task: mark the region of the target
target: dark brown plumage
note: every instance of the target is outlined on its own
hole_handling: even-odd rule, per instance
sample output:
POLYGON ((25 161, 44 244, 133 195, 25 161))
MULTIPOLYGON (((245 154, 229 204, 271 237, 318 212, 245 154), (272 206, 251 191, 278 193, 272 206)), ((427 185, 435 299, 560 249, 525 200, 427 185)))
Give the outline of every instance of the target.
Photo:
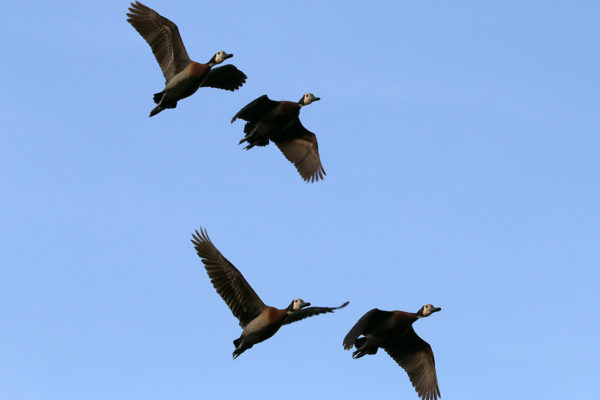
POLYGON ((288 324, 312 316, 324 313, 330 313, 337 309, 345 307, 348 302, 338 307, 312 307, 301 299, 294 299, 286 309, 279 309, 265 305, 260 298, 248 283, 237 268, 224 257, 212 243, 205 230, 201 230, 194 233, 192 242, 207 271, 213 285, 238 320, 243 331, 240 337, 233 342, 236 348, 233 354, 234 359, 254 345, 267 339, 274 335, 282 325, 288 324))
POLYGON ((375 354, 381 346, 407 373, 420 398, 427 400, 436 400, 441 396, 437 380, 434 357, 430 345, 419 337, 411 326, 417 319, 428 316, 442 309, 427 304, 416 313, 411 313, 400 311, 385 311, 375 308, 364 314, 350 330, 343 340, 344 349, 350 350, 354 345, 356 349, 353 353, 353 358, 359 358, 367 354, 375 354))
POLYGON ((166 80, 165 89, 161 92, 155 94, 153 99, 157 105, 149 115, 153 116, 167 108, 175 108, 178 101, 193 94, 200 87, 206 86, 233 91, 242 86, 247 78, 245 74, 232 65, 212 68, 216 65, 233 56, 222 51, 217 52, 206 64, 198 63, 191 60, 188 55, 176 25, 150 8, 137 1, 130 6, 127 20, 149 44, 166 80))
POLYGON ((264 95, 254 100, 239 111, 232 119, 232 123, 239 118, 247 121, 244 128, 245 137, 239 143, 248 142, 247 149, 257 146, 266 146, 271 140, 275 143, 289 161, 293 163, 304 180, 308 182, 313 182, 323 178, 326 174, 321 163, 316 136, 302 125, 299 119, 299 112, 302 107, 320 99, 307 92, 298 103, 287 101, 274 101, 264 95))

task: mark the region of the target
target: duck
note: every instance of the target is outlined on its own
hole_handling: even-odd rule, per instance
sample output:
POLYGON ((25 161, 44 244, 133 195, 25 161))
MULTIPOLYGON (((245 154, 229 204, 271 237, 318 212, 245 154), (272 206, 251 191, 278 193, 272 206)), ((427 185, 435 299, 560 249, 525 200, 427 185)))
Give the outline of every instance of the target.
POLYGON ((215 68, 215 66, 234 56, 223 51, 216 52, 206 64, 195 62, 189 58, 176 24, 140 2, 131 2, 127 15, 127 20, 146 41, 150 46, 166 80, 164 90, 154 94, 153 99, 157 105, 150 113, 150 118, 166 109, 176 108, 178 101, 190 96, 196 92, 200 87, 210 87, 233 91, 237 90, 245 83, 247 76, 233 65, 230 64, 215 68))
POLYGON ((293 299, 286 309, 280 309, 266 305, 248 283, 238 269, 223 256, 211 241, 205 229, 201 229, 192 234, 192 242, 197 253, 204 265, 212 284, 237 319, 243 330, 239 338, 233 341, 235 349, 232 355, 234 359, 253 346, 270 338, 283 326, 313 316, 326 313, 331 313, 348 305, 348 301, 337 307, 310 307, 312 304, 299 298, 293 299))
POLYGON ((245 106, 232 118, 231 123, 235 122, 238 118, 247 121, 244 128, 245 137, 238 144, 247 143, 245 149, 247 150, 255 146, 267 146, 270 140, 275 143, 284 155, 295 167, 305 182, 314 182, 324 178, 326 174, 320 159, 316 135, 308 130, 300 123, 299 115, 301 108, 321 99, 311 93, 305 93, 298 102, 286 101, 273 101, 266 94, 257 98, 245 106))
POLYGON ((356 359, 368 354, 372 355, 377 353, 378 348, 383 348, 394 360, 400 366, 406 371, 419 397, 424 400, 437 400, 441 395, 438 384, 433 351, 430 345, 416 334, 412 326, 415 321, 429 316, 442 309, 431 304, 426 304, 415 313, 400 311, 386 311, 375 308, 365 313, 350 330, 343 340, 343 346, 346 351, 354 346, 356 350, 352 353, 352 358, 356 359))

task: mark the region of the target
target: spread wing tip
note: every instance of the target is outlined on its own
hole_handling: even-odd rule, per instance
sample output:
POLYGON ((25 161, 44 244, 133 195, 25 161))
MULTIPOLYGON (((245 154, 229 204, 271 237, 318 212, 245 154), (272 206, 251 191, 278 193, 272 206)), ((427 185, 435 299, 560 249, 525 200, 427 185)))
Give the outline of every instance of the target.
POLYGON ((320 180, 324 180, 325 175, 326 177, 326 173, 323 168, 321 164, 318 170, 313 173, 314 174, 308 175, 301 175, 303 179, 306 183, 314 183, 319 181, 320 180))
POLYGON ((340 309, 346 307, 349 303, 349 301, 344 302, 342 305, 341 305, 333 309, 340 309))
POLYGON ((343 340, 343 346, 344 350, 350 350, 354 346, 355 340, 354 340, 348 336, 351 334, 349 332, 343 340))
POLYGON ((193 232, 191 241, 198 252, 200 246, 204 243, 208 242, 212 242, 211 241, 207 233, 206 229, 201 227, 199 233, 196 229, 194 234, 193 232))

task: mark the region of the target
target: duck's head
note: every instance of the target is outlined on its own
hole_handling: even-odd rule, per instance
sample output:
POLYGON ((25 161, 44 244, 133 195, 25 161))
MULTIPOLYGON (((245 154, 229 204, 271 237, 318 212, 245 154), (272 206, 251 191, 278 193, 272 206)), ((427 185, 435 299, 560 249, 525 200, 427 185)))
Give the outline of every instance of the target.
POLYGON ((303 95, 303 97, 299 100, 298 104, 301 106, 308 105, 312 103, 313 102, 318 101, 321 99, 319 97, 313 96, 315 95, 311 93, 307 93, 303 95))
POLYGON ((223 62, 227 59, 233 57, 233 54, 229 54, 224 51, 218 51, 212 58, 209 62, 209 64, 215 65, 223 62))
POLYGON ((299 311, 302 308, 310 306, 310 303, 304 301, 304 300, 297 298, 299 299, 294 299, 287 308, 286 311, 289 312, 299 311))
POLYGON ((418 318, 427 317, 436 312, 441 311, 441 307, 436 307, 431 304, 426 304, 416 313, 418 318))

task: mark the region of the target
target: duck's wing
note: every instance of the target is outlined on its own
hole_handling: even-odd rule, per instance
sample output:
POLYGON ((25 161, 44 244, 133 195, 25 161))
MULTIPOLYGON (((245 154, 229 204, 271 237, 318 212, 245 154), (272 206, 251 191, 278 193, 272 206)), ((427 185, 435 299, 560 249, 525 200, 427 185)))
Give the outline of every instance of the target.
POLYGON ((202 84, 203 87, 210 87, 233 91, 237 90, 239 88, 245 83, 247 76, 233 65, 229 64, 220 67, 212 68, 207 77, 202 84))
POLYGON ((411 326, 405 334, 392 343, 383 348, 407 373, 420 398, 424 400, 437 400, 441 395, 438 384, 433 352, 430 345, 419 337, 411 326))
POLYGON ((167 82, 188 64, 190 60, 176 25, 168 19, 163 17, 150 8, 137 1, 132 3, 127 14, 128 20, 150 46, 167 82))
POLYGON ((201 229, 200 233, 196 230, 192 240, 198 255, 202 260, 213 285, 226 303, 236 318, 240 321, 240 325, 244 327, 261 313, 266 307, 260 298, 248 283, 238 269, 224 257, 212 243, 205 230, 201 229))
POLYGON ((283 324, 289 324, 309 317, 325 313, 331 313, 335 310, 343 308, 349 304, 349 301, 346 302, 340 306, 336 307, 311 307, 303 308, 297 311, 295 311, 287 315, 285 320, 283 324))
POLYGON ((231 120, 232 124, 238 118, 242 119, 246 121, 257 121, 259 120, 270 111, 276 107, 280 102, 269 99, 267 95, 263 95, 254 100, 241 109, 231 120))
POLYGON ((385 311, 374 308, 363 315, 350 330, 343 340, 344 349, 348 350, 352 348, 360 335, 366 335, 375 326, 387 319, 392 317, 393 311, 385 311))
POLYGON ((292 139, 278 140, 273 140, 288 160, 293 163, 299 173, 306 182, 314 182, 324 178, 326 174, 320 160, 318 149, 318 143, 315 134, 307 130, 298 119, 284 132, 281 136, 292 139))

